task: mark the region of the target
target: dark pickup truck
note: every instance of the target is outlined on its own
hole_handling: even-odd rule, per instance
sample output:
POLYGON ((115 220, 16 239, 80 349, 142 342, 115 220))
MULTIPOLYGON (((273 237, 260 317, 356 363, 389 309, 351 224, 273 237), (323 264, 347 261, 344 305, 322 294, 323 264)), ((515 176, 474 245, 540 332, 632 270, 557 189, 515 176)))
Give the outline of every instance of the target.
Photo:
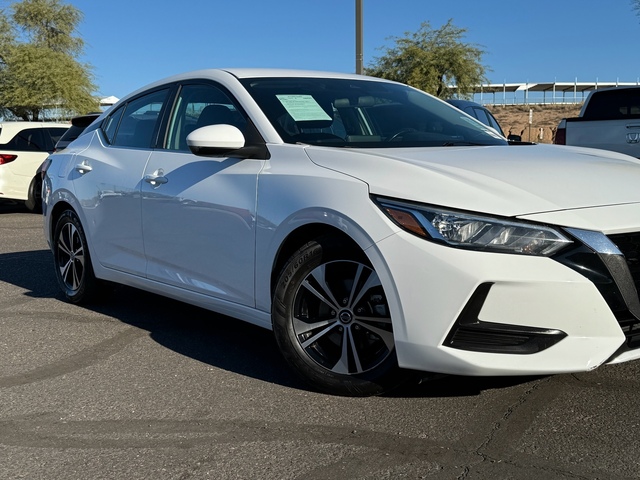
POLYGON ((554 141, 555 144, 597 148, 614 151, 640 158, 640 86, 632 87, 616 87, 592 91, 587 98, 578 117, 562 119, 558 126, 554 141))

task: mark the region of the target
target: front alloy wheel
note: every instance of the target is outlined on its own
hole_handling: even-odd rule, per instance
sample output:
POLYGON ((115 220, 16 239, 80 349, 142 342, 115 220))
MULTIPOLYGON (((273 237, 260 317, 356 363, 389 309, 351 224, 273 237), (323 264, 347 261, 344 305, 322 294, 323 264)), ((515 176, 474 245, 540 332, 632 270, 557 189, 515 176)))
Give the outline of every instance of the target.
POLYGON ((378 275, 361 252, 345 248, 326 238, 307 244, 292 257, 282 272, 275 295, 273 321, 276 338, 285 357, 304 379, 320 390, 333 394, 362 396, 382 393, 401 381, 404 376, 397 370, 392 323, 386 297, 378 275))
POLYGON ((348 260, 337 260, 316 266, 303 280, 295 294, 293 308, 293 330, 300 347, 319 365, 335 373, 349 375, 363 373, 373 369, 382 363, 393 350, 393 335, 391 321, 383 291, 377 275, 371 268, 361 263, 348 260))

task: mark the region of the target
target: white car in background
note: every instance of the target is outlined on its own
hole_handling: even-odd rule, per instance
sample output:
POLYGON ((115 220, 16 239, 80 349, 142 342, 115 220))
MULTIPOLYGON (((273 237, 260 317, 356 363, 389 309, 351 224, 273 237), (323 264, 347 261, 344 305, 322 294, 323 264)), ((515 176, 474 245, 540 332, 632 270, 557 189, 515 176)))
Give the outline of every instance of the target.
POLYGON ((38 169, 49 154, 54 151, 54 146, 61 136, 66 132, 70 125, 44 122, 0 122, 0 199, 23 200, 30 211, 40 211, 41 205, 41 176, 37 173, 38 169))
POLYGON ((493 130, 444 102, 406 85, 355 75, 298 71, 236 69, 198 71, 161 80, 123 98, 63 151, 50 156, 44 166, 44 232, 53 252, 57 279, 69 301, 90 302, 106 288, 103 281, 117 282, 171 297, 272 329, 282 353, 294 370, 318 390, 341 395, 377 395, 403 382, 411 370, 470 375, 516 375, 587 371, 604 364, 640 358, 640 188, 640 161, 623 155, 595 150, 508 142, 493 130))

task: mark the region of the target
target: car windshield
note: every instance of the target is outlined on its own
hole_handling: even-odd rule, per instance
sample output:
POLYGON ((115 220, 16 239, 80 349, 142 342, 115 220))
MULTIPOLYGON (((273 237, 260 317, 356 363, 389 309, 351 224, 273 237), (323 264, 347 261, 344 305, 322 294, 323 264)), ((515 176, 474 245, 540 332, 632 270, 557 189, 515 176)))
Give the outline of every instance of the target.
POLYGON ((299 78, 275 78, 243 79, 242 83, 258 104, 285 142, 342 147, 377 148, 476 145, 506 145, 507 141, 491 129, 465 115, 459 110, 431 96, 405 85, 364 79, 299 78))

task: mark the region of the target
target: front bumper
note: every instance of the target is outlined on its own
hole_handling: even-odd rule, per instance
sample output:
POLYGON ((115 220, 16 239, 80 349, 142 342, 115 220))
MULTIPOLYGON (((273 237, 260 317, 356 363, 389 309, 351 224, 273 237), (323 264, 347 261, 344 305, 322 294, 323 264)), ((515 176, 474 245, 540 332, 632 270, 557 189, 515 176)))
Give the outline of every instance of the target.
MULTIPOLYGON (((591 370, 606 362, 612 363, 640 358, 640 325, 631 305, 639 299, 628 267, 611 272, 602 257, 610 254, 597 251, 594 246, 578 245, 575 254, 556 259, 461 250, 426 242, 403 231, 376 244, 385 264, 375 266, 388 274, 397 302, 390 302, 392 313, 398 360, 401 367, 444 373, 471 375, 508 375, 565 373, 591 370), (589 271, 583 269, 585 257, 590 258, 589 271)), ((622 256, 603 258, 619 266, 622 256)), ((626 255, 631 255, 635 245, 632 241, 626 255)))

